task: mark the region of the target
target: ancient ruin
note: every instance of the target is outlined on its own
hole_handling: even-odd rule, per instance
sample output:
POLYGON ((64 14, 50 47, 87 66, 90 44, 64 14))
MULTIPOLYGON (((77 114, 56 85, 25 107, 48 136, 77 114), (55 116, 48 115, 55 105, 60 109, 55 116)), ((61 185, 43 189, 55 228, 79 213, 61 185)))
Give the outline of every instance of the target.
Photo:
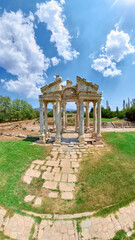
POLYGON ((91 136, 98 142, 101 138, 101 105, 102 93, 98 91, 99 86, 90 82, 89 82, 82 78, 77 76, 76 83, 74 87, 71 80, 66 80, 66 86, 62 86, 62 79, 60 75, 57 75, 55 81, 41 88, 42 95, 39 96, 40 106, 40 142, 45 143, 48 138, 48 132, 47 109, 47 105, 52 102, 53 106, 53 130, 56 131, 55 140, 56 143, 61 143, 62 133, 66 132, 66 121, 67 117, 66 112, 66 102, 75 102, 77 111, 77 113, 75 116, 75 130, 78 134, 78 139, 80 144, 85 143, 85 138, 84 134, 85 130, 92 133, 91 136), (93 129, 90 129, 89 124, 89 105, 91 101, 93 104, 93 129), (84 106, 86 109, 86 130, 84 127, 84 106))

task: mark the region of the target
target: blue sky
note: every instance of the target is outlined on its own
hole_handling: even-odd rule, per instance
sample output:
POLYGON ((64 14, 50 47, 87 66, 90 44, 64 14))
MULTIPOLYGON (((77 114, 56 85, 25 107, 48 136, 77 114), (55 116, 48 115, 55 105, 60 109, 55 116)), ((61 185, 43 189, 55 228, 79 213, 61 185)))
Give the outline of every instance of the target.
MULTIPOLYGON (((103 98, 102 105, 106 106, 106 100, 108 100, 110 105, 114 110, 118 105, 121 110, 123 98, 126 100, 135 98, 135 11, 135 0, 101 0, 93 1, 87 0, 83 1, 79 0, 51 0, 47 1, 19 0, 0 0, 0 94, 4 96, 9 96, 13 99, 18 98, 26 100, 34 107, 38 107, 38 96, 40 93, 40 87, 53 81, 55 75, 59 74, 62 76, 63 82, 69 79, 76 83, 76 76, 78 75, 100 86, 99 90, 103 92, 103 98)), ((75 105, 71 104, 70 107, 75 105)))

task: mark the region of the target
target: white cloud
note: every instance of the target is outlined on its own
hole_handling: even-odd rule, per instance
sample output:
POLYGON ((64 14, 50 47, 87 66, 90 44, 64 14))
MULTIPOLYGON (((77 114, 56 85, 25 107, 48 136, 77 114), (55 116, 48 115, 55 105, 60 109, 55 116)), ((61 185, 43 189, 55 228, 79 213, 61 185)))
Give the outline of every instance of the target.
POLYGON ((115 25, 116 29, 111 31, 109 35, 108 33, 106 44, 105 47, 102 47, 102 52, 103 53, 99 54, 99 58, 93 60, 93 63, 91 67, 97 71, 102 72, 103 76, 106 77, 112 76, 112 77, 116 76, 121 75, 121 70, 117 69, 116 63, 120 62, 126 55, 133 53, 135 53, 135 49, 134 46, 132 46, 130 42, 130 38, 128 34, 123 31, 119 31, 118 25, 115 25))
POLYGON ((56 57, 52 57, 54 58, 51 58, 52 65, 55 66, 59 64, 60 61, 61 60, 56 57))
POLYGON ((77 28, 76 38, 78 38, 80 35, 80 30, 81 29, 77 28))
POLYGON ((97 71, 102 72, 103 70, 111 65, 111 60, 106 58, 97 58, 99 59, 95 59, 93 62, 92 67, 93 68, 97 71))
POLYGON ((64 21, 65 17, 62 13, 62 7, 57 1, 53 0, 49 1, 48 1, 45 3, 37 4, 37 9, 36 14, 38 17, 40 22, 43 22, 47 24, 47 29, 51 31, 52 33, 50 40, 51 42, 55 43, 55 45, 57 49, 58 54, 64 58, 64 60, 72 60, 77 57, 79 53, 76 50, 72 49, 71 42, 71 37, 68 30, 64 25, 64 21))
POLYGON ((16 76, 17 80, 10 80, 5 82, 5 86, 7 90, 16 92, 27 97, 31 97, 35 98, 39 92, 40 85, 44 83, 43 77, 44 73, 49 66, 49 59, 45 57, 40 47, 36 44, 34 31, 33 26, 34 15, 31 12, 28 17, 25 17, 21 11, 7 13, 6 10, 0 18, 0 66, 4 68, 9 73, 16 76))
POLYGON ((130 42, 130 38, 128 34, 123 31, 119 31, 118 27, 117 26, 116 30, 112 30, 108 36, 107 35, 107 39, 105 49, 106 55, 117 62, 121 61, 125 56, 131 53, 134 53, 135 51, 134 45, 133 47, 130 42))
POLYGON ((60 0, 61 5, 62 4, 65 4, 65 0, 60 0))
POLYGON ((135 65, 135 61, 133 61, 132 64, 135 65))
POLYGON ((102 72, 104 77, 107 77, 112 76, 112 77, 116 76, 121 75, 121 70, 119 70, 116 68, 116 64, 113 62, 108 58, 102 57, 103 58, 99 58, 94 60, 92 65, 91 67, 97 71, 102 72))
POLYGON ((115 0, 112 6, 113 7, 118 4, 124 5, 127 6, 131 6, 135 4, 135 0, 115 0))
POLYGON ((3 83, 5 82, 5 79, 0 79, 0 82, 3 83))

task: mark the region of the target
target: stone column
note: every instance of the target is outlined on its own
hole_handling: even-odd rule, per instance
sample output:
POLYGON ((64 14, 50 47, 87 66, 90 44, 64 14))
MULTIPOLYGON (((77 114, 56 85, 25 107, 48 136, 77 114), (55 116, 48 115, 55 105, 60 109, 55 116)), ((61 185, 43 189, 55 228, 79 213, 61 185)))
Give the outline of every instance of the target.
POLYGON ((89 129, 89 103, 87 103, 86 110, 86 131, 89 131, 90 127, 89 129))
POLYGON ((41 142, 45 142, 45 136, 44 131, 44 127, 43 114, 43 101, 40 101, 40 140, 41 142))
POLYGON ((56 133, 55 142, 57 143, 61 143, 61 119, 60 114, 61 110, 60 112, 61 105, 59 100, 56 100, 56 133))
POLYGON ((84 143, 84 105, 82 100, 80 103, 80 126, 79 137, 79 141, 80 143, 84 143))
POLYGON ((44 106, 45 104, 45 137, 47 140, 48 136, 48 122, 47 109, 47 102, 45 102, 44 106))
POLYGON ((53 132, 57 131, 56 130, 56 105, 57 104, 53 103, 53 132))
POLYGON ((93 135, 96 134, 97 130, 97 115, 96 106, 96 102, 93 102, 93 135))
POLYGON ((79 107, 79 103, 77 101, 76 106, 77 110, 76 123, 77 132, 79 132, 79 114, 80 116, 79 107))
POLYGON ((98 101, 97 112, 97 138, 101 138, 101 101, 98 101))
POLYGON ((65 113, 66 115, 65 108, 66 110, 66 105, 67 104, 63 103, 63 132, 65 132, 66 128, 66 116, 65 113))

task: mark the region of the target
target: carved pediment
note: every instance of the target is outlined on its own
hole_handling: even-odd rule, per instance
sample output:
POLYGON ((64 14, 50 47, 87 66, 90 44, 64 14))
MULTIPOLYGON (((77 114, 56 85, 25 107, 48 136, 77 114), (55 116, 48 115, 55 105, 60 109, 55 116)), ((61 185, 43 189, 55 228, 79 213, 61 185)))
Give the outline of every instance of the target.
POLYGON ((62 96, 63 100, 70 99, 68 100, 76 98, 76 89, 73 87, 66 87, 68 88, 64 89, 63 94, 62 96))
POLYGON ((77 79, 78 91, 91 92, 97 92, 97 91, 99 87, 98 85, 94 84, 91 82, 87 82, 86 79, 80 78, 82 77, 77 76, 77 79))
POLYGON ((56 81, 49 83, 51 84, 45 85, 45 86, 41 88, 41 91, 43 94, 55 92, 63 90, 62 89, 61 82, 62 84, 62 78, 58 75, 56 79, 56 81))

